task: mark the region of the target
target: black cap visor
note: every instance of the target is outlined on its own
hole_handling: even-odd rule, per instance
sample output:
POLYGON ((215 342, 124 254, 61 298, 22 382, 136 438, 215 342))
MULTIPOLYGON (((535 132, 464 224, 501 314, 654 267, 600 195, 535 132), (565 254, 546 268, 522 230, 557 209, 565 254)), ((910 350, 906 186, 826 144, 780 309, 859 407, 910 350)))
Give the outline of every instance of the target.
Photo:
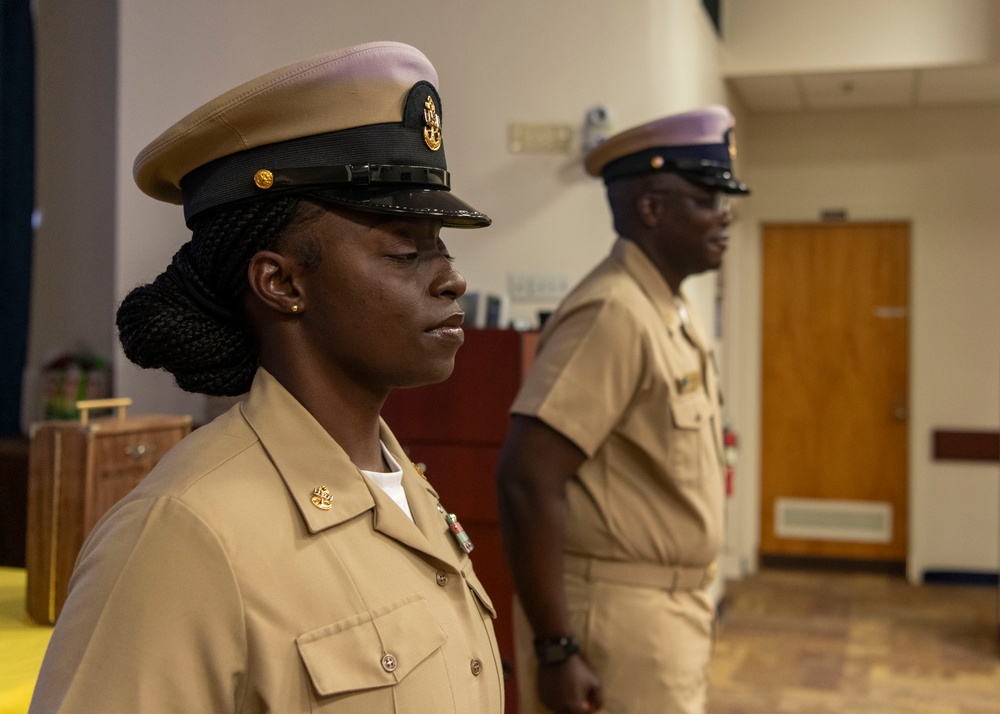
POLYGON ((655 147, 630 154, 610 162, 600 172, 606 184, 628 177, 653 173, 666 172, 677 173, 689 182, 714 190, 732 194, 750 194, 750 189, 733 175, 728 147, 724 144, 714 145, 698 145, 675 147, 655 147))
POLYGON ((396 214, 417 217, 441 217, 444 227, 459 228, 480 228, 489 226, 492 222, 489 217, 473 208, 446 189, 402 187, 388 188, 310 190, 304 194, 317 199, 357 210, 379 213, 396 214))
POLYGON ((689 182, 713 190, 730 194, 745 195, 750 193, 749 187, 734 177, 730 171, 711 172, 676 170, 676 173, 689 182))

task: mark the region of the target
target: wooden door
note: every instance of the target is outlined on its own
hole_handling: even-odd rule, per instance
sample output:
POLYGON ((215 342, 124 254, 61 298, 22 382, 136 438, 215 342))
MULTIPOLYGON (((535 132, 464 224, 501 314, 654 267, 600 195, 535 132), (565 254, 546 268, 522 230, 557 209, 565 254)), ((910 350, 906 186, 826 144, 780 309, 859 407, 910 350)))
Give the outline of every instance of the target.
POLYGON ((906 558, 908 521, 907 436, 909 266, 909 225, 905 223, 767 224, 763 225, 761 555, 902 561, 906 558))

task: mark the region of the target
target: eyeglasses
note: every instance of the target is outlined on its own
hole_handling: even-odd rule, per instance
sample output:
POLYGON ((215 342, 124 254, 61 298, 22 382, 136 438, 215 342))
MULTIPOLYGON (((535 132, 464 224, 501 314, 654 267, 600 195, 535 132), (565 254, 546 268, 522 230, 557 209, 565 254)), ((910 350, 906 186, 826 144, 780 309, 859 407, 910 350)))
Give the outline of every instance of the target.
POLYGON ((720 216, 733 213, 734 203, 734 199, 732 195, 721 191, 714 191, 711 196, 696 195, 677 189, 651 189, 646 192, 657 194, 674 194, 682 196, 692 201, 696 207, 703 210, 712 211, 715 215, 720 216))

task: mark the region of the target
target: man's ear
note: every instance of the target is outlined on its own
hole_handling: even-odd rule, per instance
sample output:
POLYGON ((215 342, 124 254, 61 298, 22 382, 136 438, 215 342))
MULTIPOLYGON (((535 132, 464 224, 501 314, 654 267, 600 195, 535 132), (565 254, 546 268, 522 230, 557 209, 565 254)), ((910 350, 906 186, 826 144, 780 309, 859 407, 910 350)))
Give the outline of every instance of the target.
POLYGON ((664 205, 660 199, 660 195, 647 191, 643 191, 638 197, 636 201, 636 211, 643 225, 647 228, 652 228, 659 224, 664 209, 664 205))
POLYGON ((294 257, 285 255, 274 251, 264 250, 254 254, 248 267, 248 278, 250 290, 265 306, 282 314, 301 314, 305 307, 305 297, 300 267, 294 257))

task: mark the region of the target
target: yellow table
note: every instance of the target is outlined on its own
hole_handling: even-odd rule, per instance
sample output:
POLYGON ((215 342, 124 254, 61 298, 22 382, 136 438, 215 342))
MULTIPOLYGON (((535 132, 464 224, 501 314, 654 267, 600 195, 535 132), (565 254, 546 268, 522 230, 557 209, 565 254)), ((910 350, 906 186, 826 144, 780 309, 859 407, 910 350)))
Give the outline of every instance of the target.
POLYGON ((27 617, 25 609, 26 573, 23 569, 0 567, 0 714, 26 714, 42 660, 52 632, 52 627, 33 624, 27 617))

